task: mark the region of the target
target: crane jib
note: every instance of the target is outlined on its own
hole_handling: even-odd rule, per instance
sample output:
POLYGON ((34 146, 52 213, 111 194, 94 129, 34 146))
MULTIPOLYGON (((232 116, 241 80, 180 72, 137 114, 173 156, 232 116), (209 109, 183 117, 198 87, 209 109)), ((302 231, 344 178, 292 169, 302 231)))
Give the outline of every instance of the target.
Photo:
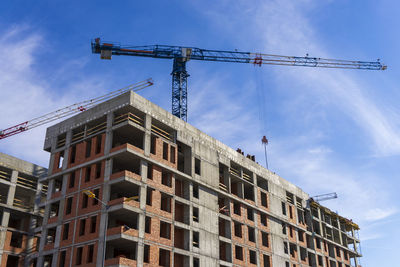
POLYGON ((303 57, 256 53, 234 51, 212 50, 189 47, 162 45, 132 46, 123 46, 109 42, 101 42, 100 38, 96 38, 91 44, 93 53, 101 54, 101 59, 111 59, 111 55, 121 55, 147 57, 166 59, 173 59, 172 84, 172 114, 186 121, 187 121, 187 78, 189 75, 186 70, 186 63, 190 60, 197 60, 221 62, 244 63, 248 63, 260 66, 265 65, 296 66, 303 67, 313 67, 335 69, 381 70, 388 68, 379 62, 379 60, 370 62, 366 61, 344 60, 310 57, 307 55, 303 57))

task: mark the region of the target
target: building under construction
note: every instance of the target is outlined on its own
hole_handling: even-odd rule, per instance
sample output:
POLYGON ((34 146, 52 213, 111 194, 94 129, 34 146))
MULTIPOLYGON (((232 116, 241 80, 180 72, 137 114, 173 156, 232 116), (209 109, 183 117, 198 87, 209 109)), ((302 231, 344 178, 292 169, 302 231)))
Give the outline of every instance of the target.
MULTIPOLYGON (((257 164, 254 159, 225 145, 135 93, 128 92, 98 105, 47 129, 44 149, 50 153, 48 176, 39 180, 49 186, 47 196, 35 210, 44 209, 42 227, 32 227, 37 235, 41 234, 38 251, 30 255, 27 265, 42 266, 206 266, 235 266, 286 267, 314 266, 335 267, 359 266, 359 239, 355 236, 359 226, 309 199, 309 195, 296 186, 257 164)), ((16 174, 12 174, 10 183, 17 182, 16 174)), ((6 206, 13 205, 9 193, 6 206)), ((3 228, 6 221, 3 214, 3 228)))
POLYGON ((36 208, 39 206, 34 203, 39 203, 41 199, 45 200, 47 190, 47 186, 43 183, 38 183, 39 178, 44 178, 47 174, 47 169, 5 154, 0 153, 0 220, 1 224, 0 239, 0 266, 5 267, 12 267, 23 266, 28 257, 37 253, 37 242, 40 236, 32 234, 37 226, 41 226, 42 220, 42 212, 36 208))

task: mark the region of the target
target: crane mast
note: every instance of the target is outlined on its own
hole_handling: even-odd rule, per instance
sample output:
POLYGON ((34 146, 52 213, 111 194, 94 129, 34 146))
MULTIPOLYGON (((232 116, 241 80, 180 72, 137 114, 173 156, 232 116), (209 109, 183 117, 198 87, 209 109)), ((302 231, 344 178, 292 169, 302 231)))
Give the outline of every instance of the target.
POLYGON ((172 114, 186 121, 187 121, 187 78, 190 76, 186 70, 186 63, 190 60, 198 60, 224 62, 239 63, 248 63, 258 65, 270 65, 293 66, 350 69, 373 70, 385 70, 387 67, 378 61, 366 61, 344 60, 330 59, 311 57, 307 56, 303 57, 266 54, 245 52, 201 49, 194 47, 189 47, 162 45, 132 46, 122 46, 118 43, 102 42, 99 37, 91 42, 92 53, 100 54, 101 59, 111 59, 113 55, 118 55, 147 57, 167 59, 173 59, 172 78, 172 114))

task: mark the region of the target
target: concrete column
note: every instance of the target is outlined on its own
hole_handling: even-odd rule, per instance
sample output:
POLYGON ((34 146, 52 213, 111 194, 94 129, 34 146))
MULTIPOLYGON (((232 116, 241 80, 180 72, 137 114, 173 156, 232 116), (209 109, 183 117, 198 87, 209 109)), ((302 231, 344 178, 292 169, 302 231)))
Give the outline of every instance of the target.
POLYGON ((105 143, 104 154, 109 154, 110 151, 112 147, 112 129, 114 116, 115 115, 111 112, 107 114, 107 123, 106 134, 105 143))
MULTIPOLYGON (((18 172, 15 170, 13 170, 11 176, 11 184, 8 191, 6 203, 9 206, 13 206, 14 199, 15 195, 17 178, 18 178, 18 172)), ((4 210, 1 224, 4 228, 1 230, 0 235, 0 250, 2 251, 4 247, 5 243, 5 239, 10 216, 10 212, 6 210, 4 210)), ((0 261, 2 259, 1 258, 2 254, 0 257, 0 261)))
MULTIPOLYGON (((34 246, 33 242, 35 237, 34 230, 36 227, 38 218, 35 216, 31 216, 29 228, 29 231, 30 235, 27 242, 27 249, 29 250, 33 248, 34 246)), ((41 196, 42 192, 43 184, 38 181, 37 187, 36 188, 36 192, 34 208, 34 213, 38 215, 40 200, 41 202, 41 196)), ((31 258, 29 254, 25 259, 24 266, 25 267, 29 267, 31 258)), ((37 240, 40 241, 40 239, 37 240)))
POLYGON ((146 113, 145 118, 145 122, 144 120, 145 126, 144 124, 145 129, 144 140, 143 139, 144 145, 143 144, 144 149, 144 155, 148 157, 149 155, 150 157, 151 139, 151 127, 152 119, 150 115, 146 113))
MULTIPOLYGON (((103 256, 103 250, 105 245, 104 240, 104 236, 106 233, 106 220, 108 220, 108 216, 105 206, 104 208, 103 206, 100 220, 98 245, 97 258, 96 257, 97 266, 101 266, 101 262, 103 261, 104 254, 103 256)), ((102 201, 107 204, 110 197, 110 187, 108 183, 109 179, 112 169, 112 159, 108 159, 105 163, 104 178, 104 182, 102 188, 103 192, 102 197, 102 201)), ((105 152, 106 156, 109 152, 105 152)), ((109 133, 106 134, 109 135, 109 133)))

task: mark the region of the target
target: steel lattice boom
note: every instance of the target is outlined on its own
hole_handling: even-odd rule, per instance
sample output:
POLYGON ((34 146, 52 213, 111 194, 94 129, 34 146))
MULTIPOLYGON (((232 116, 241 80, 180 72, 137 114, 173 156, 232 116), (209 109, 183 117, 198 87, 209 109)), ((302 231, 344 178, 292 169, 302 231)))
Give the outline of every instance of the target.
POLYGON ((191 47, 172 46, 164 45, 132 46, 122 46, 116 43, 101 42, 100 38, 96 38, 91 44, 93 53, 100 54, 102 59, 111 59, 112 55, 121 55, 173 59, 172 84, 172 113, 183 120, 187 121, 187 78, 189 75, 186 70, 186 62, 190 60, 198 60, 239 63, 249 63, 261 66, 262 64, 269 65, 298 66, 311 67, 332 68, 351 69, 374 70, 385 70, 387 67, 379 62, 379 60, 371 62, 367 61, 342 60, 311 57, 307 56, 303 57, 276 55, 245 52, 231 51, 210 50, 191 47))
POLYGON ((151 78, 146 80, 136 83, 95 98, 77 103, 46 114, 42 116, 33 119, 19 124, 0 131, 0 140, 8 137, 45 124, 55 120, 69 116, 86 110, 100 103, 129 91, 138 91, 143 89, 154 84, 151 78))

